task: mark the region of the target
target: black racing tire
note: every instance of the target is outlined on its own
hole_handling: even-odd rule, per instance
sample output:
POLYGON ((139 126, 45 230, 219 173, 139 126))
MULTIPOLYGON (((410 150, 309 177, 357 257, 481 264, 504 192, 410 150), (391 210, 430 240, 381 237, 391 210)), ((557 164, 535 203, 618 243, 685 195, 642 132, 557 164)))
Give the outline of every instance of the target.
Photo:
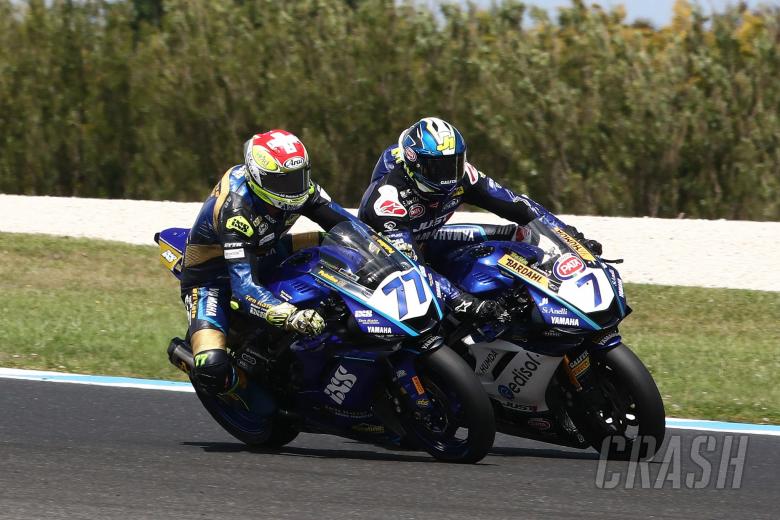
POLYGON ((298 436, 299 432, 289 421, 278 415, 262 419, 255 417, 250 413, 238 411, 233 407, 227 404, 218 397, 211 396, 201 391, 196 388, 196 393, 203 406, 217 423, 235 438, 249 446, 267 449, 278 449, 291 442, 298 436))
POLYGON ((592 400, 578 401, 572 414, 576 426, 593 448, 610 459, 623 460, 634 458, 641 460, 652 457, 660 448, 665 437, 665 411, 661 395, 650 373, 638 357, 625 345, 621 343, 604 353, 593 353, 591 357, 592 368, 596 370, 596 387, 605 398, 601 406, 592 406, 592 400), (607 445, 608 451, 603 453, 607 445))
POLYGON ((408 417, 403 423, 407 433, 406 441, 416 445, 440 461, 460 463, 475 463, 483 459, 492 447, 495 436, 495 425, 494 412, 489 398, 473 371, 453 350, 446 346, 442 346, 435 351, 420 358, 417 364, 418 375, 432 403, 438 421, 436 426, 424 423, 408 417), (462 436, 465 429, 465 438, 458 438, 458 432, 462 436))

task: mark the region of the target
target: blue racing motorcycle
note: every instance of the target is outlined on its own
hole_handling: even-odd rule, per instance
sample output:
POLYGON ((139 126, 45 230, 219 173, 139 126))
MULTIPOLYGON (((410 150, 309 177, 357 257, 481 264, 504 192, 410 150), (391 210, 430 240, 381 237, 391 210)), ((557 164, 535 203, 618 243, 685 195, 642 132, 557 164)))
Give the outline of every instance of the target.
POLYGON ((622 279, 611 263, 620 263, 597 257, 575 238, 566 233, 564 223, 552 215, 546 214, 527 225, 527 238, 520 242, 486 240, 482 226, 472 224, 444 226, 426 246, 425 253, 432 267, 465 290, 479 297, 499 300, 513 318, 507 323, 460 323, 448 317, 447 343, 468 361, 494 403, 498 432, 581 448, 592 446, 611 458, 650 457, 660 448, 665 434, 665 413, 662 400, 653 378, 640 360, 621 340, 617 325, 632 311, 626 300, 622 279), (453 244, 452 237, 461 237, 461 242, 453 244))
MULTIPOLYGON (((261 274, 265 286, 279 297, 301 308, 315 308, 327 322, 323 333, 315 337, 304 337, 259 324, 256 318, 233 312, 228 340, 229 353, 246 376, 246 383, 235 395, 212 397, 195 388, 199 399, 215 420, 228 432, 249 445, 275 448, 291 442, 300 432, 332 434, 378 444, 396 444, 401 440, 423 449, 439 460, 469 463, 480 461, 492 446, 495 434, 493 407, 470 367, 437 335, 442 317, 441 305, 416 264, 360 222, 343 222, 327 233, 319 247, 303 249, 284 259, 273 272, 261 274)), ((162 262, 175 274, 179 273, 188 230, 173 228, 156 235, 162 262)), ((167 350, 172 363, 189 375, 194 363, 188 340, 175 338, 167 350)))

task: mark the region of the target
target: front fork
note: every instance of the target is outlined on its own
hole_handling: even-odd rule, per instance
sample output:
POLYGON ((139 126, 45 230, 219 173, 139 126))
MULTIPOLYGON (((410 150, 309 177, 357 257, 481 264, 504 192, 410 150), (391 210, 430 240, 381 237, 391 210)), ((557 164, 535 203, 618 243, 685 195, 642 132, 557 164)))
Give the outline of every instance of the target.
POLYGON ((390 364, 392 371, 391 377, 393 382, 400 391, 400 397, 405 398, 409 408, 415 413, 426 413, 431 407, 430 399, 417 373, 417 370, 414 362, 420 355, 419 353, 410 351, 402 351, 400 355, 396 356, 390 364))

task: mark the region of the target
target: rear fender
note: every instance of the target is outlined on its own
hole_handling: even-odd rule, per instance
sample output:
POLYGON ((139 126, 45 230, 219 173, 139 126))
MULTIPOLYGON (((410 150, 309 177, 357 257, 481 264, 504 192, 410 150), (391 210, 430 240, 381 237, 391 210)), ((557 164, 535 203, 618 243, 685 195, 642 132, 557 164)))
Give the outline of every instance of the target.
POLYGON ((177 279, 181 277, 182 264, 187 237, 190 230, 187 228, 169 228, 155 234, 154 240, 159 246, 160 261, 177 279))

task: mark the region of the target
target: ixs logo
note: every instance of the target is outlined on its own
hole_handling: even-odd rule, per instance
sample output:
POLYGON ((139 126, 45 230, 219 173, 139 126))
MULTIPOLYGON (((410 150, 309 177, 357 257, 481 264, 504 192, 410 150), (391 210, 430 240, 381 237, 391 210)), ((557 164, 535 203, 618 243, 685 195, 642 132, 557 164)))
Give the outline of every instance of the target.
POLYGON ((255 233, 249 222, 245 217, 241 216, 235 216, 228 219, 225 228, 235 230, 248 237, 250 237, 255 233))
POLYGON ((342 404, 347 394, 352 388, 357 379, 356 375, 350 374, 341 364, 332 377, 330 382, 325 388, 324 393, 332 399, 338 404, 342 404))

